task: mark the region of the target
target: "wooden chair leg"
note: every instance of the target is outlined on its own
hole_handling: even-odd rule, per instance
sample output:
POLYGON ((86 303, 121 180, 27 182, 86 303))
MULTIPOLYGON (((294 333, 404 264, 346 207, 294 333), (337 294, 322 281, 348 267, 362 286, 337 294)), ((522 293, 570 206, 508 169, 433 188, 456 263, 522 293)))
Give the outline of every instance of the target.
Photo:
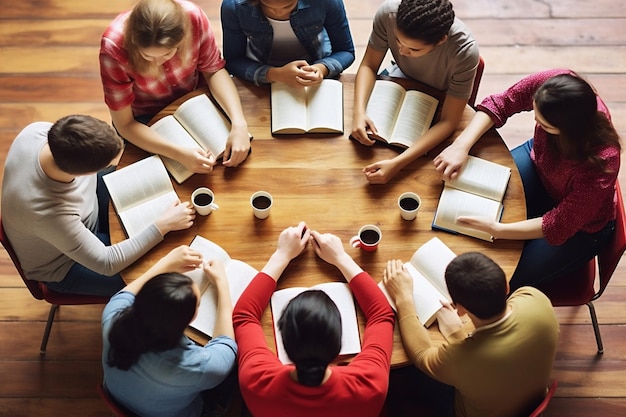
POLYGON ((48 318, 41 345, 40 350, 40 355, 45 355, 47 346, 48 339, 50 334, 55 315, 59 305, 52 304, 50 308, 48 318))
POLYGON ((603 344, 601 336, 598 322, 597 317, 593 303, 591 301, 585 304, 588 306, 591 317, 594 332, 597 344, 598 349, 597 354, 603 354, 604 350, 603 349, 603 344))

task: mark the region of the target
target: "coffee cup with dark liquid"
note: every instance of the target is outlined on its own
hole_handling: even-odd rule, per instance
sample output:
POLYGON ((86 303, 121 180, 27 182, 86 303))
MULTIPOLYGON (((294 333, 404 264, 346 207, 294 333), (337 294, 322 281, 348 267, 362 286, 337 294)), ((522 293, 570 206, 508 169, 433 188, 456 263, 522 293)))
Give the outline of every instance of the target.
POLYGON ((219 206, 214 202, 215 196, 213 192, 208 188, 204 187, 200 187, 193 192, 191 196, 192 203, 197 213, 201 215, 208 215, 212 212, 219 209, 219 206))
POLYGON ((400 195, 398 199, 398 206, 400 210, 401 217, 405 220, 412 220, 416 218, 419 209, 421 205, 421 201, 420 197, 416 194, 412 192, 405 192, 400 195))
POLYGON ((273 199, 270 193, 265 191, 257 191, 251 196, 250 201, 253 211, 255 217, 259 219, 264 219, 269 216, 271 207, 273 203, 273 199))
POLYGON ((359 247, 365 251, 375 251, 379 244, 382 237, 382 233, 379 227, 370 223, 369 225, 365 225, 360 228, 358 234, 354 236, 350 239, 350 242, 353 247, 359 247))

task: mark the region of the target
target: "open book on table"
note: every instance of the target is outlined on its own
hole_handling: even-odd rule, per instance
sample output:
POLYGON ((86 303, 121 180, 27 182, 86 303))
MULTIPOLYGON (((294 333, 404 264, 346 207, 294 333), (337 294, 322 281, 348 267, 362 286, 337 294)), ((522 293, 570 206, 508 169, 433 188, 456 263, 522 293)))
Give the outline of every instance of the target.
POLYGON ((458 233, 488 241, 493 241, 493 237, 489 234, 472 228, 462 226, 455 221, 458 216, 479 216, 488 217, 497 221, 501 218, 503 207, 503 200, 511 175, 511 169, 505 166, 473 156, 469 156, 467 161, 456 178, 445 183, 432 224, 432 229, 439 229, 454 233, 458 233))
POLYGON ((325 79, 319 85, 296 88, 283 83, 277 82, 271 84, 271 134, 334 133, 342 134, 344 129, 343 108, 343 85, 340 81, 332 79, 325 79))
MULTIPOLYGON (((180 147, 191 147, 200 148, 213 154, 216 159, 222 158, 231 127, 231 123, 219 107, 205 94, 201 94, 188 99, 179 106, 174 113, 163 118, 152 124, 151 128, 164 138, 174 143, 180 147)), ((194 174, 179 162, 166 157, 162 157, 166 167, 175 180, 180 184, 194 174)))
MULTIPOLYGON (((457 255, 438 238, 434 237, 415 251, 410 260, 403 265, 413 279, 413 297, 418 318, 428 328, 436 319, 436 314, 442 307, 441 301, 452 302, 445 281, 445 271, 448 265, 457 255)), ((394 310, 398 309, 381 281, 379 285, 394 310)))
POLYGON ((408 148, 430 128, 439 103, 438 99, 418 90, 408 90, 396 82, 388 80, 376 80, 366 107, 366 113, 376 127, 378 135, 368 132, 369 137, 387 144, 403 148, 408 148))
POLYGON ((307 290, 320 290, 325 292, 333 301, 337 306, 341 315, 342 325, 342 338, 340 355, 350 355, 359 353, 361 349, 358 324, 356 314, 356 305, 351 291, 347 283, 339 282, 329 282, 316 285, 308 288, 302 287, 293 287, 275 291, 271 297, 271 306, 278 357, 282 363, 291 363, 284 348, 280 331, 278 327, 278 322, 284 309, 292 298, 307 290))
MULTIPOLYGON (((254 279, 258 271, 248 264, 240 260, 232 259, 225 250, 215 243, 197 234, 189 246, 200 252, 203 257, 203 261, 214 259, 220 260, 224 264, 229 285, 231 299, 234 305, 250 282, 254 279)), ((207 278, 202 268, 185 273, 190 277, 198 284, 202 295, 196 318, 190 323, 190 326, 212 338, 217 312, 217 294, 214 287, 207 278)))
POLYGON ((109 192, 115 210, 128 237, 136 235, 162 215, 170 205, 178 199, 167 171, 161 159, 154 155, 143 159, 103 176, 103 180, 109 192))

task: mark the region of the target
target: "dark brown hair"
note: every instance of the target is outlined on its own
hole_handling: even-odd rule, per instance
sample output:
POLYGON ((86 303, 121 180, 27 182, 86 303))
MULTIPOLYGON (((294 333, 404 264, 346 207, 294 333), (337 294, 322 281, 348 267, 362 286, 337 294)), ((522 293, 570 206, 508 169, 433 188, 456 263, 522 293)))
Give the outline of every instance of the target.
POLYGON ((430 45, 435 44, 442 40, 448 33, 454 21, 455 15, 452 5, 449 0, 402 0, 398 8, 396 20, 397 28, 407 37, 420 40, 430 45))
POLYGON ((614 146, 621 150, 619 135, 605 115, 597 109, 597 96, 592 86, 579 76, 570 74, 560 74, 549 79, 543 83, 535 93, 533 98, 537 109, 546 121, 560 131, 559 135, 551 135, 556 139, 549 142, 553 150, 560 153, 567 159, 579 161, 587 161, 601 170, 605 170, 605 163, 596 153, 597 148, 603 146, 614 146))
POLYGON ((119 155, 123 148, 123 141, 108 123, 87 115, 71 115, 62 118, 54 123, 48 133, 48 144, 54 160, 56 164, 63 172, 75 175, 81 175, 96 172, 108 166, 115 157, 119 155))

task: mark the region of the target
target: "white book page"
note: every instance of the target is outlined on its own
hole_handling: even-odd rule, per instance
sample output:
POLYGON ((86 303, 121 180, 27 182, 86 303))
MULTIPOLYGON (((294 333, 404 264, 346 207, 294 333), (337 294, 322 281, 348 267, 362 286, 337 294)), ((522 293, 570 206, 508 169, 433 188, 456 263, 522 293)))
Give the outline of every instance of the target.
MULTIPOLYGON (((258 271, 247 263, 237 260, 231 259, 227 253, 218 245, 200 236, 196 236, 189 246, 202 253, 204 261, 217 259, 224 263, 228 280, 231 299, 234 305, 248 285, 256 275, 258 271)), ((217 312, 217 294, 214 287, 206 277, 202 269, 200 268, 185 274, 193 279, 200 288, 202 292, 201 300, 196 317, 189 325, 209 336, 213 336, 214 329, 217 312)))
POLYGON ((311 87, 307 87, 307 113, 308 117, 307 124, 307 131, 312 132, 327 132, 331 130, 339 133, 343 132, 343 85, 339 80, 326 79, 320 84, 311 87))
POLYGON ((170 204, 178 199, 164 165, 159 156, 153 155, 104 176, 103 180, 109 192, 112 202, 129 237, 136 234, 155 221, 167 208, 170 204))
POLYGON ((125 167, 105 175, 103 179, 109 191, 112 200, 117 210, 122 211, 145 202, 159 195, 173 191, 173 187, 164 165, 158 156, 154 155, 136 162, 125 167))
POLYGON ((230 131, 230 122, 227 118, 205 93, 189 99, 182 103, 175 112, 174 116, 192 136, 201 147, 210 152, 217 158, 222 157, 230 131))
MULTIPOLYGON (((446 300, 446 296, 439 291, 427 278, 414 267, 411 263, 408 262, 403 265, 413 279, 413 298, 417 316, 420 321, 425 327, 429 327, 436 319, 436 314, 442 307, 440 300, 446 300)), ((392 308, 397 312, 397 306, 386 289, 382 281, 377 284, 387 299, 392 308)))
MULTIPOLYGON (((197 148, 202 149, 182 125, 171 114, 159 120, 150 127, 164 138, 174 143, 181 148, 197 148)), ((193 173, 186 168, 183 164, 173 159, 161 156, 166 167, 178 183, 181 183, 192 175, 193 173)))
POLYGON ((295 88, 279 82, 275 82, 271 84, 271 123, 272 133, 302 133, 306 130, 307 110, 307 105, 306 92, 304 88, 295 88))
POLYGON ((411 258, 410 263, 424 275, 437 289, 444 296, 447 301, 451 302, 451 298, 449 294, 445 280, 445 271, 448 265, 456 256, 454 252, 438 238, 434 237, 417 249, 411 258))
POLYGON ((118 211, 118 215, 129 237, 134 236, 156 221, 178 198, 177 194, 172 189, 172 191, 154 198, 139 205, 137 205, 123 211, 118 211))
POLYGON ((507 188, 511 173, 511 169, 505 166, 483 159, 475 157, 470 155, 467 161, 462 168, 458 177, 448 182, 448 185, 468 192, 476 194, 499 201, 502 201, 507 188))
POLYGON ((353 296, 348 284, 339 282, 330 282, 316 285, 310 288, 299 287, 295 287, 279 290, 274 292, 271 298, 271 305, 276 341, 277 352, 279 360, 284 364, 291 363, 284 348, 280 331, 278 327, 278 321, 289 301, 300 293, 310 289, 316 289, 324 291, 334 302, 337 306, 341 315, 342 323, 342 344, 340 355, 346 355, 355 354, 361 351, 358 323, 356 316, 356 307, 353 296))
POLYGON ((406 92, 404 100, 396 121, 396 124, 391 137, 390 143, 399 143, 407 147, 409 147, 429 129, 437 108, 438 100, 422 92, 415 90, 410 90, 406 92))
POLYGON ((440 228, 458 232, 470 236, 489 241, 494 239, 487 233, 463 226, 456 223, 456 218, 460 216, 483 216, 488 217, 497 221, 500 217, 502 209, 502 204, 498 201, 493 200, 469 193, 450 187, 444 187, 434 219, 433 225, 440 228))
POLYGON ((386 140, 390 139, 405 93, 405 89, 401 86, 393 81, 381 80, 376 80, 371 94, 366 107, 366 113, 373 122, 377 129, 379 136, 386 140))

